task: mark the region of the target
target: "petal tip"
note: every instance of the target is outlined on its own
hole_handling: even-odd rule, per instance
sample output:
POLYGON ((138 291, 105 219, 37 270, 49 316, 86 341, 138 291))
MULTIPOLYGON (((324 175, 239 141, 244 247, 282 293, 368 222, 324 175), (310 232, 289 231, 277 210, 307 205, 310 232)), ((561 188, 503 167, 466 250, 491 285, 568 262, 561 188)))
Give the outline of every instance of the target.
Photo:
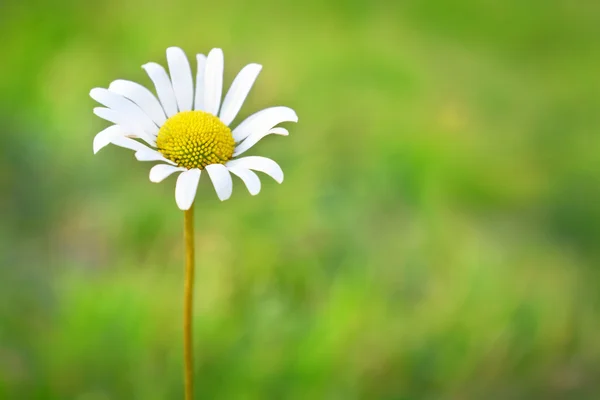
POLYGON ((93 145, 93 153, 94 155, 98 153, 104 146, 105 148, 105 144, 103 144, 96 140, 94 140, 93 145))
POLYGON ((189 210, 191 208, 191 204, 189 205, 182 205, 178 203, 177 205, 180 210, 185 211, 189 210))
POLYGON ((284 180, 284 176, 283 169, 282 171, 280 167, 278 173, 272 175, 273 178, 277 183, 282 184, 284 180))
POLYGON ((167 58, 174 56, 183 55, 185 56, 185 53, 183 49, 179 47, 175 46, 171 46, 166 49, 166 54, 167 58))
POLYGON ((208 53, 209 57, 212 53, 214 57, 215 56, 223 57, 223 50, 220 48, 214 48, 208 53))
POLYGON ((89 95, 91 98, 97 101, 97 99, 96 98, 100 91, 102 91, 102 88, 94 88, 90 90, 89 95))
POLYGON ((152 173, 152 168, 149 175, 149 178, 150 182, 154 183, 158 183, 160 182, 159 177, 152 173))

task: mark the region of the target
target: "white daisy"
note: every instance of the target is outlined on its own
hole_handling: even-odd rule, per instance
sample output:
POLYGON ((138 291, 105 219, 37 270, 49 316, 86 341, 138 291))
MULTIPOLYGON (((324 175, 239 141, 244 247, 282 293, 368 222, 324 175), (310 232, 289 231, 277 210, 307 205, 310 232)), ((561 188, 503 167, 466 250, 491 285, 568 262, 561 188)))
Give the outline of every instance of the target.
POLYGON ((96 115, 114 124, 96 135, 93 142, 94 154, 107 145, 112 144, 133 150, 138 161, 162 161, 150 169, 150 181, 160 182, 175 172, 179 173, 175 191, 176 203, 181 210, 188 210, 193 203, 199 181, 203 171, 207 172, 220 200, 227 200, 232 192, 231 172, 242 180, 252 195, 256 195, 261 189, 260 181, 254 170, 268 174, 280 184, 283 180, 283 172, 276 162, 268 158, 256 156, 237 158, 268 134, 288 135, 288 130, 276 126, 283 122, 298 122, 297 114, 289 107, 270 107, 248 117, 233 130, 230 127, 263 66, 250 63, 239 72, 221 104, 224 61, 222 49, 212 49, 207 56, 197 54, 197 70, 195 91, 191 66, 183 50, 176 47, 169 47, 166 52, 170 76, 162 66, 152 62, 141 66, 146 70, 156 89, 157 99, 152 92, 140 84, 125 80, 115 80, 107 88, 93 88, 89 95, 104 106, 93 109, 96 115))

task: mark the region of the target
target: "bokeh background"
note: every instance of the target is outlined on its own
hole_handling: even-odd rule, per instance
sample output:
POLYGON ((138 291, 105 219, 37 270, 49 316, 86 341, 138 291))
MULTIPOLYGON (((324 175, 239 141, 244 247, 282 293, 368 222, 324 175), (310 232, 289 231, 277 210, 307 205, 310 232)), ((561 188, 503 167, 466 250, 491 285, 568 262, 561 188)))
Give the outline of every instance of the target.
POLYGON ((600 2, 589 0, 504 1, 456 0, 156 1, 3 1, 0 6, 0 400, 182 399, 182 215, 174 202, 174 177, 159 185, 148 182, 150 164, 137 162, 129 151, 111 146, 92 156, 92 138, 108 124, 93 115, 89 90, 123 77, 152 87, 140 65, 151 60, 165 64, 165 48, 177 44, 191 56, 218 46, 225 50, 226 86, 245 63, 258 62, 265 66, 237 121, 259 109, 280 104, 294 107, 300 118, 288 138, 270 136, 249 152, 273 157, 287 174, 281 187, 265 176, 261 195, 252 198, 238 179, 231 200, 220 203, 206 179, 201 181, 196 212, 197 276, 195 326, 197 399, 600 399, 600 2))

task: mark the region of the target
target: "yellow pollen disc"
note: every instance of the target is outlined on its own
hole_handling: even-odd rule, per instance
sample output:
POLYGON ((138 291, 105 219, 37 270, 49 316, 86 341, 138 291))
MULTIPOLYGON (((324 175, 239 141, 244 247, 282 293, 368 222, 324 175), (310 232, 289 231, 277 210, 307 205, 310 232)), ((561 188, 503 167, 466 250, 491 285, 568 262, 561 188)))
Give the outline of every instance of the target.
POLYGON ((232 158, 235 143, 230 129, 220 119, 213 115, 202 111, 183 111, 169 118, 160 129, 156 140, 158 151, 181 167, 189 169, 196 168, 202 169, 210 164, 225 163, 232 158))

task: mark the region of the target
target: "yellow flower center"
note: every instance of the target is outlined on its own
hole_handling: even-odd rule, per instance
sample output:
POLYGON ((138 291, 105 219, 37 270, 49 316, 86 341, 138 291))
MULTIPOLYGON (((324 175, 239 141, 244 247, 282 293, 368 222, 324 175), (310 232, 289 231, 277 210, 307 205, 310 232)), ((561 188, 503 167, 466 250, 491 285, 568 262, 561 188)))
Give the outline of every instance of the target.
POLYGON ((197 168, 202 169, 210 164, 225 163, 232 158, 234 150, 234 140, 230 128, 223 123, 217 116, 201 111, 183 111, 169 118, 159 130, 156 142, 158 151, 162 153, 166 158, 174 162, 179 166, 189 169, 197 168))

